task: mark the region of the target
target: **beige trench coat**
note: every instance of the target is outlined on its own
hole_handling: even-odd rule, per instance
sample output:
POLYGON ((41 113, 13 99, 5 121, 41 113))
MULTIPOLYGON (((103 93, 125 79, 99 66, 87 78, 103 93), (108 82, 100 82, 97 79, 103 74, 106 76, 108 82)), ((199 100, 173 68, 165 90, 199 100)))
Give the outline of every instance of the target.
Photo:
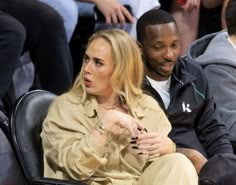
MULTIPOLYGON (((101 145, 91 133, 95 126, 99 122, 97 115, 98 105, 96 100, 94 97, 90 97, 85 103, 80 103, 78 99, 79 98, 67 93, 58 97, 57 97, 50 107, 48 115, 44 121, 41 135, 44 152, 44 172, 46 177, 64 179, 85 180, 89 179, 88 184, 115 185, 136 185, 147 164, 156 159, 145 155, 137 155, 138 151, 132 148, 131 139, 127 131, 125 129, 120 136, 113 136, 107 141, 106 145, 101 145)), ((150 132, 157 132, 165 136, 169 133, 171 126, 165 115, 155 100, 149 96, 145 95, 142 95, 131 109, 132 116, 140 120, 144 127, 150 132)))

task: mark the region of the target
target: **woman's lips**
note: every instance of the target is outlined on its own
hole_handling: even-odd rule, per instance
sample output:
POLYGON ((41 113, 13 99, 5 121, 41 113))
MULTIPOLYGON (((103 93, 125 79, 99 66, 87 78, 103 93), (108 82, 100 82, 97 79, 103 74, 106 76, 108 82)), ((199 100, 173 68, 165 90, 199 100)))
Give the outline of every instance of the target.
POLYGON ((84 83, 86 87, 90 87, 92 84, 92 80, 91 82, 88 78, 84 78, 84 83))

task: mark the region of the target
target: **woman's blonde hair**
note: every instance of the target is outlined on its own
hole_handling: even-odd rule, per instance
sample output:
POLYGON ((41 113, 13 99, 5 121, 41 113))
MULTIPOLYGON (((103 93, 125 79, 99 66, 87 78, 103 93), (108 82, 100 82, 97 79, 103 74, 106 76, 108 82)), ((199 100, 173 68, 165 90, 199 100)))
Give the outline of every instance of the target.
MULTIPOLYGON (((90 38, 88 42, 88 47, 92 41, 98 38, 102 38, 108 42, 111 46, 112 50, 112 54, 114 65, 114 69, 113 73, 111 77, 111 85, 118 95, 125 99, 127 105, 131 105, 133 100, 142 93, 141 87, 143 78, 143 65, 140 51, 137 44, 134 39, 131 38, 127 32, 117 29, 109 29, 94 33, 90 38)), ((87 97, 84 84, 83 73, 84 64, 83 63, 81 71, 76 80, 71 90, 71 91, 82 98, 83 102, 87 97)))

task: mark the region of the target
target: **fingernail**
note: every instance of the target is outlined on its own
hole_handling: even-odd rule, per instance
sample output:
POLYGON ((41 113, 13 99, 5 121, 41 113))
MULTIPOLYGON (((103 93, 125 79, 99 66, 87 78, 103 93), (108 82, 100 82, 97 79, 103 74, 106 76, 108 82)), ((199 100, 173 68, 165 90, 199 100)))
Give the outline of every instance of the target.
POLYGON ((146 128, 144 128, 145 132, 148 132, 146 128))
POLYGON ((135 149, 139 149, 139 147, 138 146, 134 146, 131 148, 135 149))
POLYGON ((143 129, 139 128, 137 129, 140 131, 143 129))
POLYGON ((137 137, 132 137, 131 140, 137 140, 139 138, 137 137))
POLYGON ((136 144, 136 140, 132 140, 134 141, 130 141, 131 144, 136 144))
POLYGON ((140 152, 136 155, 142 155, 144 153, 140 152))

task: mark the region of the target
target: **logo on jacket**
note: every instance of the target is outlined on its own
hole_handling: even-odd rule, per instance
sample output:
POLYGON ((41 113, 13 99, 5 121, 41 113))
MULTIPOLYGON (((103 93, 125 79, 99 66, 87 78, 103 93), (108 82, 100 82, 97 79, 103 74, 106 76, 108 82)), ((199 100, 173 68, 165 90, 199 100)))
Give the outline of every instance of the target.
POLYGON ((190 108, 190 104, 187 103, 186 105, 184 101, 182 104, 183 112, 192 112, 190 108))

